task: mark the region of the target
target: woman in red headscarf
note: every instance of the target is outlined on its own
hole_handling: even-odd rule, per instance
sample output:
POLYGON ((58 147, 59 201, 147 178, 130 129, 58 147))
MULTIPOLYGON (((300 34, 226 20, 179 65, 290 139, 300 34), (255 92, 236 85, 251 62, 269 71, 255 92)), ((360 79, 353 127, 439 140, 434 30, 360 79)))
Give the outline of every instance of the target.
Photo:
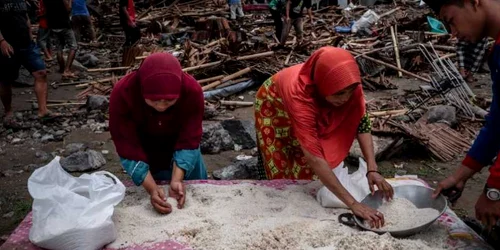
POLYGON ((172 211, 171 205, 167 203, 163 188, 156 185, 155 180, 170 180, 168 196, 178 199, 178 208, 183 207, 185 200, 185 189, 182 180, 189 179, 207 179, 207 172, 199 149, 202 133, 202 123, 204 108, 204 101, 203 92, 198 82, 191 76, 183 72, 180 64, 176 58, 167 53, 156 53, 146 58, 138 70, 127 75, 115 85, 110 98, 110 132, 118 154, 121 159, 121 163, 136 185, 142 185, 151 196, 151 203, 159 213, 168 213, 172 211))
POLYGON ((317 178, 357 215, 372 222, 374 226, 378 227, 383 224, 383 215, 372 209, 356 201, 353 197, 342 185, 332 171, 336 167, 345 159, 355 138, 359 141, 364 156, 367 161, 368 169, 367 176, 372 193, 375 185, 392 199, 393 189, 378 172, 374 155, 372 138, 370 132, 370 121, 366 113, 359 69, 354 58, 345 50, 332 47, 324 47, 315 52, 305 63, 286 68, 265 81, 256 95, 255 110, 257 137, 261 161, 261 178, 270 179, 312 179, 317 178))

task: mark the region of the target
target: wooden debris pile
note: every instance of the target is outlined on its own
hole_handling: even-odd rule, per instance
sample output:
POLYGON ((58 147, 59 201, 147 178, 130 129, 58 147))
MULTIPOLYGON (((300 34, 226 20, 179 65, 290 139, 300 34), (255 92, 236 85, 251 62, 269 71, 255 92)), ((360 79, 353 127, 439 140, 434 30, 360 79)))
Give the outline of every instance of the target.
MULTIPOLYGON (((450 35, 430 32, 425 20, 431 11, 418 6, 418 2, 408 2, 393 4, 381 4, 370 7, 360 6, 348 9, 342 9, 336 6, 319 6, 314 11, 314 20, 304 19, 304 39, 301 44, 292 28, 284 48, 278 47, 279 43, 267 5, 246 5, 245 18, 241 20, 230 20, 226 1, 180 0, 165 0, 152 5, 138 7, 137 23, 141 28, 143 36, 138 46, 124 50, 115 63, 88 72, 93 76, 100 75, 101 79, 75 84, 84 90, 76 97, 80 100, 91 94, 109 95, 116 81, 130 71, 138 68, 141 62, 149 55, 156 52, 168 52, 177 57, 181 63, 184 71, 194 76, 206 92, 225 88, 244 83, 251 79, 260 83, 283 68, 303 62, 317 49, 324 46, 341 47, 351 52, 356 59, 362 73, 362 85, 366 91, 392 90, 399 87, 392 81, 393 77, 408 77, 427 84, 431 82, 432 68, 420 50, 421 44, 430 50, 429 41, 440 58, 455 58, 455 40, 450 35), (364 33, 343 32, 341 28, 349 29, 370 8, 381 18, 364 33)), ((426 111, 426 107, 410 112, 416 101, 421 101, 426 90, 420 89, 412 92, 394 95, 389 99, 366 100, 375 134, 413 139, 425 146, 438 160, 448 161, 467 149, 476 128, 461 127, 469 136, 462 136, 455 130, 443 124, 428 124, 421 120, 426 111)), ((211 114, 224 107, 241 107, 253 104, 226 96, 207 103, 211 114)), ((121 31, 111 27, 103 36, 110 41, 124 39, 121 31)), ((103 14, 100 21, 115 27, 118 23, 116 8, 113 14, 103 14)), ((433 98, 431 105, 448 104, 445 99, 433 98)))

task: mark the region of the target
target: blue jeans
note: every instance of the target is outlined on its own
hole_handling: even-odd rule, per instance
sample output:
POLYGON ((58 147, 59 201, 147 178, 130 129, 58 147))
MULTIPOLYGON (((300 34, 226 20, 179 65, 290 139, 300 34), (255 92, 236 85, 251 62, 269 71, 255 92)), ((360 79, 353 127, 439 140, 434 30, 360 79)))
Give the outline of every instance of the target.
POLYGON ((46 69, 45 64, 41 56, 39 48, 35 42, 31 41, 30 45, 26 48, 19 49, 14 47, 14 55, 9 58, 0 53, 0 82, 13 82, 18 78, 19 72, 21 65, 23 66, 31 73, 39 71, 46 69))

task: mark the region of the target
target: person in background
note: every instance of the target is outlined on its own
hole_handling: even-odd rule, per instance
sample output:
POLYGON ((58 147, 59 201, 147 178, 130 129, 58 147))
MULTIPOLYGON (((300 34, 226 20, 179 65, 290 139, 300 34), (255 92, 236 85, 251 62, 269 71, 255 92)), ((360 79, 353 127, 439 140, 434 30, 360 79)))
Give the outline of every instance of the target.
POLYGON ((77 48, 77 44, 74 33, 71 27, 70 20, 71 6, 72 0, 45 0, 44 2, 46 9, 46 13, 48 24, 50 31, 57 55, 57 59, 63 79, 68 78, 76 78, 75 74, 71 70, 71 69, 75 56, 77 48), (69 50, 66 63, 63 56, 63 51, 66 46, 69 50))
POLYGON ((298 44, 301 44, 303 40, 303 12, 304 8, 308 10, 309 17, 312 22, 313 16, 311 6, 311 0, 287 0, 285 11, 285 21, 286 27, 281 37, 281 45, 285 45, 290 29, 290 25, 293 25, 297 39, 298 44))
POLYGON ((44 0, 40 0, 39 3, 38 13, 39 23, 39 27, 37 35, 37 42, 39 46, 44 54, 45 58, 45 61, 53 61, 52 54, 50 47, 50 33, 48 27, 47 21, 45 15, 46 15, 45 8, 43 1, 44 0))
POLYGON ((322 183, 358 216, 371 222, 372 226, 379 228, 384 224, 384 216, 375 210, 356 201, 352 195, 342 185, 332 170, 340 164, 348 154, 353 141, 357 138, 367 163, 368 171, 367 176, 372 194, 375 186, 384 192, 386 198, 393 198, 393 189, 377 170, 371 133, 371 125, 366 110, 359 69, 353 56, 347 50, 331 47, 323 47, 312 54, 306 62, 282 70, 264 82, 256 94, 255 109, 255 117, 259 154, 260 179, 320 179, 322 183))
POLYGON ((486 37, 477 43, 470 43, 461 39, 457 44, 457 54, 459 69, 460 74, 466 82, 471 83, 475 81, 474 74, 478 72, 483 63, 483 58, 488 46, 488 38, 486 37))
MULTIPOLYGON (((484 125, 467 154, 460 167, 450 176, 440 182, 435 190, 434 197, 442 193, 454 199, 458 199, 468 180, 488 165, 492 164, 489 170, 490 174, 487 180, 483 193, 479 196, 475 206, 476 217, 488 231, 499 226, 500 210, 500 102, 500 19, 500 1, 496 0, 448 0, 438 1, 424 0, 451 29, 453 35, 462 40, 472 43, 477 43, 487 36, 496 40, 489 57, 489 64, 492 80, 492 103, 484 125)), ((500 247, 497 240, 494 246, 496 250, 500 247)), ((494 238, 498 238, 498 229, 496 234, 494 238)))
POLYGON ((72 9, 72 15, 71 19, 72 25, 75 35, 77 42, 81 42, 82 34, 88 35, 88 39, 89 39, 91 43, 96 43, 96 36, 95 31, 93 27, 91 18, 86 4, 86 0, 73 0, 72 9))
POLYGON ((137 71, 128 74, 115 85, 110 98, 109 121, 110 132, 122 165, 136 185, 142 185, 150 195, 153 207, 160 213, 167 214, 172 211, 171 205, 166 201, 166 195, 162 187, 156 185, 155 180, 170 180, 168 195, 178 200, 178 208, 182 208, 185 202, 185 188, 182 180, 207 179, 206 168, 199 148, 202 134, 202 124, 204 109, 204 97, 200 84, 191 76, 183 72, 180 64, 175 57, 167 53, 156 53, 147 57, 137 71))
POLYGON ((20 66, 22 65, 32 74, 35 79, 34 88, 38 103, 38 117, 42 120, 53 117, 53 115, 47 108, 47 77, 45 64, 40 55, 40 49, 33 40, 30 28, 31 26, 27 13, 27 7, 24 0, 0 0, 0 98, 4 107, 5 113, 3 121, 4 127, 15 127, 12 104, 12 84, 18 77, 20 66))
POLYGON ((128 47, 133 46, 136 42, 140 40, 141 35, 139 27, 137 27, 136 22, 136 15, 134 1, 132 0, 120 0, 119 4, 120 14, 120 22, 124 30, 126 40, 123 46, 128 47))
POLYGON ((228 4, 230 9, 230 16, 231 20, 236 20, 237 16, 238 18, 242 18, 244 17, 243 6, 241 0, 228 0, 228 4))
POLYGON ((286 1, 287 0, 270 0, 269 5, 270 11, 274 22, 275 28, 275 34, 277 39, 280 40, 282 35, 283 29, 283 15, 285 7, 286 1))

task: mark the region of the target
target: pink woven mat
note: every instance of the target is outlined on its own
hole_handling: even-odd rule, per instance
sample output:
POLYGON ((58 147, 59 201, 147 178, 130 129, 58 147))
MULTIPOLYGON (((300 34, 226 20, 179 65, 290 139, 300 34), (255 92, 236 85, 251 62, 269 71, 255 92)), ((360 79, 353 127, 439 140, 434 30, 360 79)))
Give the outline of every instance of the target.
MULTIPOLYGON (((482 241, 478 235, 474 232, 449 208, 438 220, 439 224, 447 228, 449 235, 448 244, 451 249, 491 249, 482 241)), ((32 213, 30 212, 10 236, 6 242, 0 247, 0 250, 40 250, 42 249, 32 244, 29 240, 29 231, 32 225, 32 213)), ((276 180, 263 181, 249 180, 227 181, 203 180, 197 180, 195 181, 186 181, 186 184, 201 184, 224 185, 233 185, 245 183, 250 184, 275 188, 282 189, 290 185, 304 185, 310 183, 310 181, 276 180)), ((168 241, 142 245, 137 245, 120 248, 119 250, 187 250, 191 248, 174 241, 168 240, 168 241)), ((134 184, 130 181, 124 181, 125 186, 131 186, 134 184)), ((104 250, 118 250, 111 248, 104 248, 104 250)), ((168 184, 168 182, 159 182, 159 184, 168 184)))
MULTIPOLYGON (((0 248, 2 250, 40 250, 42 249, 32 244, 29 240, 29 231, 32 225, 32 213, 30 212, 0 248)), ((278 189, 282 189, 290 185, 302 185, 310 183, 310 181, 279 180, 260 181, 252 180, 223 181, 209 180, 196 180, 194 181, 185 181, 186 184, 201 184, 224 185, 233 185, 245 183, 269 187, 278 189)), ((192 249, 189 247, 173 241, 169 240, 168 241, 149 244, 147 246, 139 245, 120 248, 120 250, 155 250, 159 249, 163 250, 183 250, 192 249)), ((133 186, 132 182, 127 180, 123 182, 125 186, 133 186)), ((117 250, 112 248, 103 248, 106 250, 117 250)), ((168 184, 168 182, 159 182, 159 184, 168 184)))

